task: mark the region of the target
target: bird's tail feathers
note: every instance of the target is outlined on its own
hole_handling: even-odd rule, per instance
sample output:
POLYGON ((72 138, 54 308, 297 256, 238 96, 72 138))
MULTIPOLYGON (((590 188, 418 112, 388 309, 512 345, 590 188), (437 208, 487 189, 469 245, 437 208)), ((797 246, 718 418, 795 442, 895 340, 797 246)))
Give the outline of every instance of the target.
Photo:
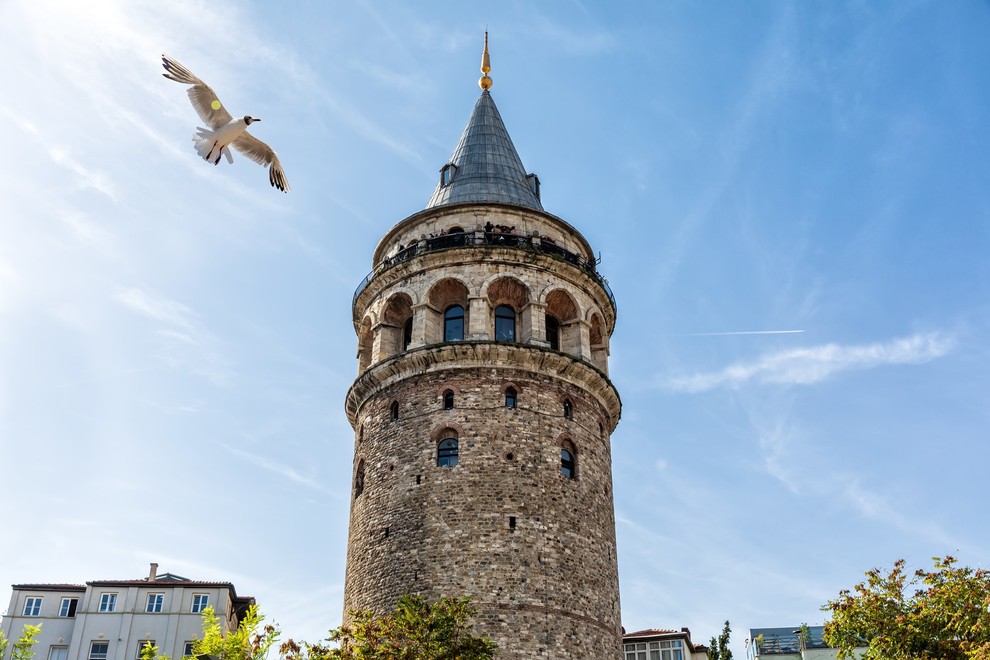
POLYGON ((216 139, 215 132, 205 128, 199 127, 193 137, 194 147, 199 156, 208 162, 215 164, 219 163, 221 157, 226 156, 229 163, 233 163, 232 155, 229 149, 225 146, 220 146, 216 139))

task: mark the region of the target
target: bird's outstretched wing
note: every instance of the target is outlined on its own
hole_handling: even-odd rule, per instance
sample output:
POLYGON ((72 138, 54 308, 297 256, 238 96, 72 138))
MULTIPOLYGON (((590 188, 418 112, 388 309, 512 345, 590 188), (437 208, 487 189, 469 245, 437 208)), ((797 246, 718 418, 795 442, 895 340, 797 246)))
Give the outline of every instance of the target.
POLYGON ((288 192, 290 188, 279 160, 274 150, 265 143, 245 131, 237 138, 231 144, 235 149, 247 157, 261 165, 270 165, 269 172, 269 178, 272 186, 284 192, 288 192))
POLYGON ((231 121, 232 117, 220 102, 216 94, 211 88, 182 65, 164 53, 162 57, 163 66, 167 72, 162 75, 169 79, 180 83, 194 85, 187 90, 193 107, 210 129, 215 130, 231 121))

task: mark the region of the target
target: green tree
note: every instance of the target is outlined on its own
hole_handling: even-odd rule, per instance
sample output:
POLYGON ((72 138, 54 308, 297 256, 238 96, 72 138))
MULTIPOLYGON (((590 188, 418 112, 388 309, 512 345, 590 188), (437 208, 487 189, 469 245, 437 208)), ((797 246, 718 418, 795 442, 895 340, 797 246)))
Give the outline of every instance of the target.
POLYGON ((990 659, 990 570, 956 566, 956 558, 933 558, 934 568, 930 571, 919 569, 909 576, 903 560, 897 560, 889 573, 875 568, 866 573, 867 579, 849 590, 842 590, 837 598, 821 608, 832 615, 825 627, 824 636, 826 643, 838 649, 838 658, 850 657, 856 647, 866 647, 863 658, 898 660, 911 658, 956 660, 965 658, 984 660, 990 659))
MULTIPOLYGON (((20 636, 14 644, 11 654, 11 660, 32 660, 34 653, 33 647, 38 643, 37 637, 40 633, 41 629, 41 624, 35 625, 25 623, 20 636)), ((10 641, 0 630, 0 658, 2 658, 6 650, 10 646, 10 641)))
POLYGON ((223 628, 212 607, 207 607, 202 611, 203 629, 203 639, 193 642, 193 652, 196 656, 207 655, 218 660, 266 660, 270 649, 280 636, 280 630, 276 625, 268 624, 261 627, 265 617, 260 612, 257 605, 250 605, 236 629, 224 633, 223 628))
POLYGON ((729 646, 730 635, 731 631, 729 621, 727 620, 720 635, 716 637, 711 638, 707 652, 709 660, 731 660, 733 656, 729 646))
POLYGON ((330 631, 329 642, 339 643, 339 649, 321 645, 306 645, 306 654, 310 660, 487 660, 493 658, 498 645, 487 638, 475 636, 471 633, 468 623, 475 613, 468 599, 451 599, 443 597, 431 605, 423 596, 405 595, 399 601, 394 611, 378 617, 369 611, 351 612, 352 623, 330 631))

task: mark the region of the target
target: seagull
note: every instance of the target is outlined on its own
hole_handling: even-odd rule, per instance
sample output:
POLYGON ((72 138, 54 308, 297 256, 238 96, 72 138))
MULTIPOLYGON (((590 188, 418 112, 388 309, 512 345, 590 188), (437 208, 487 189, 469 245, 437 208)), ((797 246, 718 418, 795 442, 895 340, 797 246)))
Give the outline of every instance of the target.
POLYGON ((286 193, 290 188, 277 155, 272 148, 247 132, 248 125, 262 120, 248 115, 234 119, 223 106, 212 89, 182 65, 164 53, 161 60, 167 73, 161 74, 170 80, 189 85, 188 94, 195 110, 209 128, 199 127, 192 138, 197 152, 203 159, 216 165, 224 156, 231 165, 233 160, 229 147, 233 146, 240 153, 263 166, 269 165, 269 179, 272 186, 286 193))

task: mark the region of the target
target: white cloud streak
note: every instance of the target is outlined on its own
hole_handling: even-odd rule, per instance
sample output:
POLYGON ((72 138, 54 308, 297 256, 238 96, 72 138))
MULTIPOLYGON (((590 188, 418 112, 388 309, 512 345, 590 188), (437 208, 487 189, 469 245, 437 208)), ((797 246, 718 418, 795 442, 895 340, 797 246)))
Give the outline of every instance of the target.
POLYGON ((716 372, 694 374, 670 379, 665 385, 669 389, 686 392, 701 392, 723 387, 734 388, 752 382, 768 384, 805 385, 819 382, 837 373, 855 369, 865 369, 894 364, 921 364, 946 355, 954 346, 953 338, 943 338, 936 332, 895 339, 885 343, 845 346, 833 343, 807 348, 793 349, 765 355, 750 363, 736 363, 716 372))

